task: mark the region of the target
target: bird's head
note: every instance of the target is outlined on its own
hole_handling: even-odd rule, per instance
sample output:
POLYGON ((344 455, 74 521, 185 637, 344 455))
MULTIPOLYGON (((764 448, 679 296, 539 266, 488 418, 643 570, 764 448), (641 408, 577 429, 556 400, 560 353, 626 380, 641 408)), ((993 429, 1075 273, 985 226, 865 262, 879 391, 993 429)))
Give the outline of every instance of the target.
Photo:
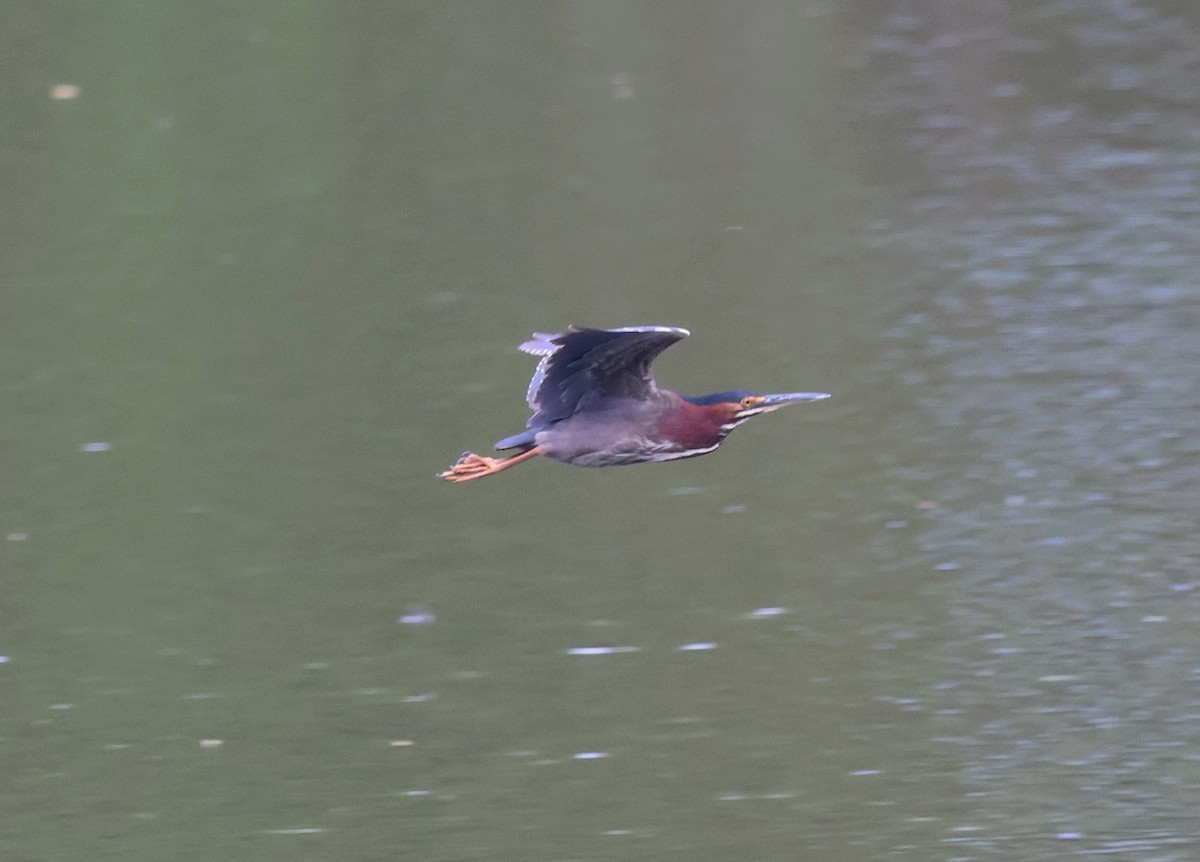
POLYGON ((755 416, 771 412, 789 404, 819 400, 830 397, 829 393, 810 392, 794 393, 764 394, 740 389, 715 393, 703 396, 684 398, 687 402, 703 408, 717 415, 723 432, 727 433, 742 423, 755 416))

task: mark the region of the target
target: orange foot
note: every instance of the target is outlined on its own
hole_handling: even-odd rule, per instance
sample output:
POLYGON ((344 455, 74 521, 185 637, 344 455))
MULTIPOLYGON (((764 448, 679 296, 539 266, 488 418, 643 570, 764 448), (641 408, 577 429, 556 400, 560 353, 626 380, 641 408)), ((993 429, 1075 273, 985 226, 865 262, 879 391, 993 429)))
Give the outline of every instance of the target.
POLYGON ((500 459, 482 456, 469 452, 464 453, 448 470, 438 474, 438 477, 456 483, 494 474, 517 464, 540 453, 540 449, 536 446, 526 451, 511 457, 500 459))
POLYGON ((481 456, 467 451, 448 470, 438 474, 439 477, 452 482, 459 482, 477 478, 496 472, 499 468, 500 459, 481 456))

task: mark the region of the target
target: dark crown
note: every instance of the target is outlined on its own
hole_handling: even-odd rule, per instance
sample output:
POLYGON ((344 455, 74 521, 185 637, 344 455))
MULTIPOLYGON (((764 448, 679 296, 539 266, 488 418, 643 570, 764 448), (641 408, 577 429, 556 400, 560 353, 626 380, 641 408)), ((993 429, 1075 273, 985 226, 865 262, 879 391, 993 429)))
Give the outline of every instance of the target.
POLYGON ((701 396, 683 397, 687 401, 698 406, 707 406, 725 403, 736 403, 747 397, 761 394, 748 390, 738 389, 719 392, 701 396))

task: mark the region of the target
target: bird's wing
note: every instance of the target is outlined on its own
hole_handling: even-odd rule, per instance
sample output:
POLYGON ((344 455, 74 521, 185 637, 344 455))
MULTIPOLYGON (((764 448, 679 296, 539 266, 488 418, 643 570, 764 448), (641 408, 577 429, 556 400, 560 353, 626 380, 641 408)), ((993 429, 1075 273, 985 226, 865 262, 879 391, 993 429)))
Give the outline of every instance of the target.
POLYGON ((601 330, 571 327, 567 332, 555 334, 535 333, 533 339, 521 345, 521 351, 542 357, 532 378, 527 393, 527 403, 535 413, 528 422, 531 427, 567 418, 575 412, 583 398, 591 392, 599 396, 643 398, 657 390, 649 365, 663 350, 690 334, 686 329, 661 326, 642 326, 601 330))

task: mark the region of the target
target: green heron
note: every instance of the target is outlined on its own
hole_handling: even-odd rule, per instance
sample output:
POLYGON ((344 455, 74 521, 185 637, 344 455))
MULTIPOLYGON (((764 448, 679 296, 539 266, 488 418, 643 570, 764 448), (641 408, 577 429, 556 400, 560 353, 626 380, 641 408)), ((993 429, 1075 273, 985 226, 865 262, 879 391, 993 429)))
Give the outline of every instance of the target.
POLYGON ((526 401, 535 414, 527 421, 527 430, 495 443, 496 450, 518 450, 506 458, 491 458, 468 452, 439 477, 456 483, 493 474, 539 455, 575 466, 596 467, 675 460, 713 452, 734 428, 751 418, 787 404, 828 398, 827 393, 762 394, 744 390, 725 391, 698 397, 683 397, 657 386, 649 366, 663 350, 690 334, 686 329, 661 326, 641 326, 603 330, 573 327, 559 334, 534 333, 533 339, 521 345, 521 351, 542 357, 528 387, 526 401))

